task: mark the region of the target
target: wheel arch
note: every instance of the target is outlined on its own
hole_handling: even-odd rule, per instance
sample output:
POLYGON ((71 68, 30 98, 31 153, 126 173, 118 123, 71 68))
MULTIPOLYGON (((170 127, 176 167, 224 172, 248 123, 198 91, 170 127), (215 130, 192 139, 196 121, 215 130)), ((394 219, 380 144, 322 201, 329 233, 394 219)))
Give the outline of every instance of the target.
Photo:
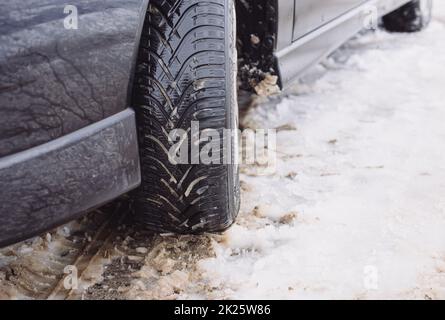
POLYGON ((277 75, 277 63, 274 54, 277 47, 278 33, 278 0, 266 0, 262 1, 254 0, 235 0, 237 16, 237 43, 239 67, 239 77, 241 81, 241 88, 245 90, 252 90, 256 83, 264 79, 266 73, 277 75))

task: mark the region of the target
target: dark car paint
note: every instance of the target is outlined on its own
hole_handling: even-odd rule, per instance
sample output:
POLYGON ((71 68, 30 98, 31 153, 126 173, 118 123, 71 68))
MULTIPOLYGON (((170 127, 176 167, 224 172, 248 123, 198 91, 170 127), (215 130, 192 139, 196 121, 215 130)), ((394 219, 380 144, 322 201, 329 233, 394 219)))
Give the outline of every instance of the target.
POLYGON ((128 91, 141 28, 148 0, 73 0, 68 3, 78 8, 79 22, 77 30, 64 28, 64 9, 68 2, 59 0, 25 0, 17 1, 1 0, 0 6, 0 157, 19 152, 63 136, 117 113, 128 107, 128 91))
POLYGON ((5 1, 1 0, 0 6, 0 247, 39 233, 69 220, 138 186, 140 182, 140 173, 134 112, 129 107, 133 71, 141 32, 149 0, 73 0, 68 4, 77 6, 79 18, 77 30, 64 28, 66 2, 58 0, 39 0, 5 1))
MULTIPOLYGON (((140 182, 140 170, 135 122, 130 100, 132 77, 142 27, 149 0, 74 0, 69 3, 79 8, 79 30, 68 30, 63 27, 65 2, 58 0, 26 0, 18 2, 0 0, 0 183, 0 247, 39 233, 61 224, 138 186, 140 182)), ((259 46, 250 46, 250 33, 242 39, 240 56, 260 62, 259 66, 280 75, 283 86, 297 77, 308 67, 332 51, 361 28, 362 18, 356 0, 340 0, 355 5, 338 7, 328 18, 340 16, 332 20, 301 12, 295 12, 293 0, 243 0, 248 6, 238 18, 239 28, 265 37, 259 46), (307 27, 300 37, 293 24, 303 23, 307 27), (256 20, 248 15, 253 11, 262 16, 256 20), (258 30, 258 23, 264 30, 258 30)), ((382 14, 409 0, 368 0, 364 4, 378 4, 382 14)), ((301 9, 312 10, 314 5, 322 5, 325 0, 296 0, 301 9)))
POLYGON ((0 159, 0 179, 2 186, 0 197, 0 247, 26 238, 67 222, 75 217, 111 200, 137 187, 140 182, 140 168, 139 164, 134 111, 129 108, 112 116, 43 145, 0 159))

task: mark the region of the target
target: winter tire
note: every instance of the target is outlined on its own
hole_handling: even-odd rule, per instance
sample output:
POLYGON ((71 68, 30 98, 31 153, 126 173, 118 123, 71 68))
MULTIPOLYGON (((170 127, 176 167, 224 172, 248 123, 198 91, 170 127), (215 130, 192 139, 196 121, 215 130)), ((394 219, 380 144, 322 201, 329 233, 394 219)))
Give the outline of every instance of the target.
MULTIPOLYGON (((197 123, 201 133, 211 129, 216 130, 222 138, 224 129, 238 129, 236 90, 236 21, 233 0, 151 0, 144 25, 136 68, 133 102, 137 117, 142 179, 141 187, 134 194, 136 219, 152 230, 159 232, 171 232, 183 234, 194 234, 223 231, 233 224, 239 209, 239 175, 236 163, 237 136, 233 133, 229 138, 218 143, 221 153, 219 160, 210 164, 196 163, 196 155, 192 155, 192 123, 197 123), (180 139, 172 139, 169 134, 178 128, 187 133, 188 138, 178 145, 187 147, 188 163, 172 161, 171 151, 180 139), (229 154, 229 161, 223 161, 223 154, 229 154)), ((200 150, 206 142, 200 141, 200 150)))

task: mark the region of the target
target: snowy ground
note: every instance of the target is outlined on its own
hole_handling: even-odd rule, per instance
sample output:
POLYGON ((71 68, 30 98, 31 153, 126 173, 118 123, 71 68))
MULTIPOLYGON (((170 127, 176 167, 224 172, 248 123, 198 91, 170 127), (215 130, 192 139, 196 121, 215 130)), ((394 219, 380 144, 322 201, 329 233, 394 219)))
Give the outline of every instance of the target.
MULTIPOLYGON (((249 128, 278 128, 278 160, 275 174, 257 176, 255 166, 242 167, 242 208, 237 224, 222 236, 145 236, 137 232, 126 231, 117 235, 106 250, 108 259, 99 268, 101 274, 88 281, 95 284, 80 294, 81 298, 169 299, 173 298, 274 299, 314 298, 329 299, 413 298, 420 299, 445 299, 445 1, 436 0, 435 19, 427 31, 416 34, 388 34, 382 31, 357 37, 321 65, 314 68, 303 80, 288 92, 250 109, 242 121, 249 128)), ((0 267, 6 270, 29 265, 37 253, 40 259, 51 262, 65 236, 60 232, 34 241, 30 248, 23 244, 0 251, 0 267)), ((24 298, 17 291, 17 280, 11 281, 10 271, 0 272, 0 298, 24 298)))

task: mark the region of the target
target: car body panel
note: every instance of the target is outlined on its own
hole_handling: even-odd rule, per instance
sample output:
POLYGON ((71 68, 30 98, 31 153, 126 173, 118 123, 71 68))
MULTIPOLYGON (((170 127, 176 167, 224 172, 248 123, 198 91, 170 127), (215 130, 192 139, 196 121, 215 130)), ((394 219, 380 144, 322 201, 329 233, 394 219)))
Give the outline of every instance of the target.
POLYGON ((148 0, 73 0, 68 4, 76 6, 78 15, 78 29, 65 29, 64 22, 68 15, 64 11, 67 2, 59 0, 33 0, 9 1, 1 0, 0 8, 0 157, 16 153, 63 136, 117 113, 128 107, 128 91, 142 24, 148 0))
POLYGON ((285 0, 276 0, 277 11, 278 13, 277 22, 276 39, 277 37, 275 49, 279 51, 289 46, 292 42, 293 38, 294 14, 294 7, 295 5, 293 1, 285 0))
POLYGON ((293 40, 296 40, 325 24, 328 23, 338 17, 361 4, 367 2, 367 0, 338 0, 334 1, 330 0, 295 0, 294 17, 293 40))
POLYGON ((69 221, 79 215, 88 211, 133 189, 139 185, 141 179, 134 110, 127 109, 112 116, 67 135, 27 150, 0 159, 0 181, 2 181, 2 189, 0 195, 0 247, 32 236, 69 221))
POLYGON ((138 51, 140 36, 149 0, 73 0, 68 4, 76 6, 78 15, 78 29, 66 29, 64 23, 67 13, 64 9, 67 3, 60 0, 36 0, 8 1, 0 0, 0 180, 2 188, 0 192, 0 246, 32 236, 68 221, 91 209, 111 200, 140 185, 140 168, 134 111, 129 108, 133 71, 138 51))
MULTIPOLYGON (((411 0, 396 0, 340 1, 345 6, 329 6, 331 12, 322 10, 318 15, 310 14, 310 11, 317 2, 320 6, 324 1, 320 0, 315 1, 311 0, 296 0, 300 4, 296 7, 301 8, 302 12, 295 12, 292 33, 289 32, 289 27, 285 30, 285 34, 278 35, 277 48, 274 53, 276 64, 275 70, 279 76, 279 81, 282 88, 286 87, 299 77, 311 66, 320 61, 369 24, 369 20, 373 14, 378 15, 372 19, 380 17, 410 1, 411 0), (300 23, 305 26, 301 32, 297 29, 300 22, 296 21, 300 17, 309 17, 307 20, 300 23), (337 17, 331 20, 322 17, 337 17), (313 5, 309 5, 308 2, 313 2, 313 5), (341 12, 345 13, 336 16, 341 12), (315 21, 319 21, 318 25, 315 21)), ((278 6, 283 5, 283 8, 278 8, 279 15, 278 20, 283 19, 289 20, 288 9, 288 5, 283 0, 278 2, 278 6)), ((280 26, 285 23, 281 21, 278 26, 278 32, 280 32, 280 26)))

